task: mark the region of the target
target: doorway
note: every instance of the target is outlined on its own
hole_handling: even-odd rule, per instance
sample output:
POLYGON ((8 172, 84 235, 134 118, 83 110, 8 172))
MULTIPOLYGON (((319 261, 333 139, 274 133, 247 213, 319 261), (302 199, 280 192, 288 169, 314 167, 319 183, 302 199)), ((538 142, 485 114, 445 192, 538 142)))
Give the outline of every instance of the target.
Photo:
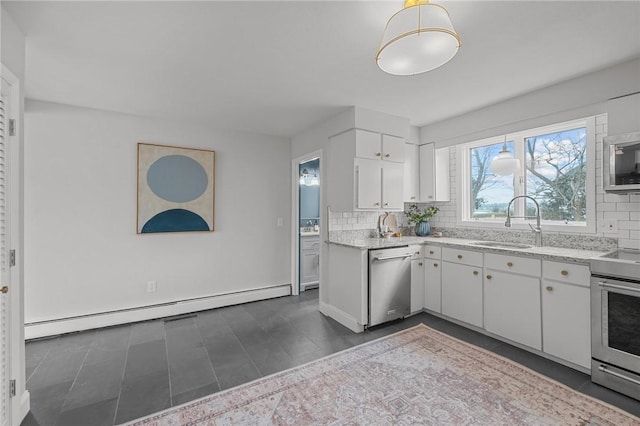
POLYGON ((321 165, 321 152, 315 152, 306 156, 295 159, 293 163, 293 213, 292 252, 294 258, 292 276, 293 294, 299 294, 305 291, 319 287, 320 281, 322 237, 321 226, 321 191, 322 186, 321 165))

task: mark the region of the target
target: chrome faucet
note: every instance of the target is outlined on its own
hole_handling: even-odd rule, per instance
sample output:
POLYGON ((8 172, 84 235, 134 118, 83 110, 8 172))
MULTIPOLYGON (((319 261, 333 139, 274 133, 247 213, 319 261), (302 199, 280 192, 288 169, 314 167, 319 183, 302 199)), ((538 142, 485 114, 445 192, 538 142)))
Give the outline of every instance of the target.
POLYGON ((507 209, 507 215, 505 223, 505 227, 510 228, 511 226, 511 218, 520 218, 527 219, 536 218, 536 225, 535 227, 530 224, 529 225, 531 229, 536 235, 536 246, 541 247, 542 245, 542 235, 540 211, 540 207, 538 203, 535 199, 530 196, 525 195, 521 195, 512 198, 508 204, 507 209), (536 216, 510 216, 510 207, 514 200, 519 198, 527 198, 533 201, 536 207, 536 216))

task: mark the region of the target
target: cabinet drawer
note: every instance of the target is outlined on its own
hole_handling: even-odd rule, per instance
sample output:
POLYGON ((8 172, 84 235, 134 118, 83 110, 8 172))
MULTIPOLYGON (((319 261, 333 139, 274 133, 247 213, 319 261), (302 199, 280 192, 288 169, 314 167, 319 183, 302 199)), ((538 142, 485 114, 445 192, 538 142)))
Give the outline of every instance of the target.
POLYGON ((442 254, 442 248, 439 246, 428 245, 424 245, 423 248, 424 256, 425 258, 440 259, 442 254))
POLYGON ((476 266, 482 268, 483 264, 483 253, 481 252, 466 250, 450 248, 442 248, 442 260, 457 263, 468 265, 476 266))
POLYGON ((590 284, 590 270, 588 266, 550 261, 545 260, 543 263, 543 278, 561 282, 577 284, 588 288, 590 284))
POLYGON ((412 245, 414 246, 409 246, 412 256, 412 260, 415 259, 420 259, 424 257, 424 246, 416 245, 412 245))
POLYGON ((541 273, 541 261, 537 259, 526 258, 517 256, 493 254, 494 253, 486 253, 484 263, 485 268, 525 275, 530 275, 539 278, 541 273))
POLYGON ((319 236, 310 236, 306 237, 302 237, 301 240, 301 249, 304 250, 315 250, 319 251, 320 247, 320 243, 319 236))

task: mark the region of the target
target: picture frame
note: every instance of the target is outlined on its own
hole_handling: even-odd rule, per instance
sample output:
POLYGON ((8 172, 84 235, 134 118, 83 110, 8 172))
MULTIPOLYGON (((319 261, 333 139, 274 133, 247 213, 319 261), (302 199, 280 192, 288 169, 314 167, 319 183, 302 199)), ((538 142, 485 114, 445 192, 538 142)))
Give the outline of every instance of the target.
POLYGON ((137 149, 137 234, 176 232, 214 232, 215 185, 215 151, 211 150, 162 145, 144 142, 138 142, 137 149))

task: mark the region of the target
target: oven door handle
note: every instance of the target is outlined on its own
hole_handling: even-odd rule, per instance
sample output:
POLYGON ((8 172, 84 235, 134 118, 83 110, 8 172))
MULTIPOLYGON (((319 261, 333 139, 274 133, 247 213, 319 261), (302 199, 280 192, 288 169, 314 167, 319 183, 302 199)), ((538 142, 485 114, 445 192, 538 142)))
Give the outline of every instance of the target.
POLYGON ((605 365, 600 365, 598 368, 599 371, 624 380, 628 381, 637 385, 640 385, 640 381, 635 379, 608 369, 605 365))
POLYGON ((603 288, 609 288, 623 290, 640 293, 640 289, 632 287, 614 284, 612 284, 602 281, 598 281, 598 285, 603 288))

